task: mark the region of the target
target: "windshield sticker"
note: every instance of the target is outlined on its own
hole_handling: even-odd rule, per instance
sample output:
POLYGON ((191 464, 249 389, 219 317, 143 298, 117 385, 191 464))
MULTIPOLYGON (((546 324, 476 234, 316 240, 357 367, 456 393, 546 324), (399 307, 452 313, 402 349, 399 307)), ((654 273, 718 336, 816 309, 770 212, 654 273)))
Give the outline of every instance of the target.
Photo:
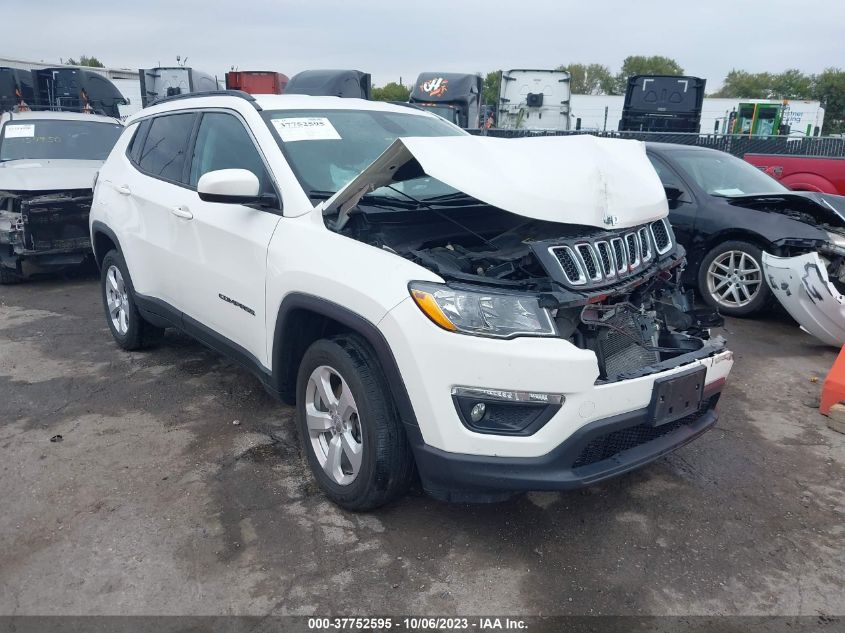
POLYGON ((744 195, 745 192, 739 189, 735 188, 727 188, 723 189, 717 189, 712 192, 716 195, 725 196, 735 196, 744 195))
POLYGON ((7 124, 5 128, 4 137, 8 139, 15 138, 32 138, 35 134, 35 124, 7 124))
POLYGON ((340 140, 341 137, 330 121, 324 117, 301 117, 297 118, 275 118, 271 120, 283 142, 290 142, 308 140, 340 140))

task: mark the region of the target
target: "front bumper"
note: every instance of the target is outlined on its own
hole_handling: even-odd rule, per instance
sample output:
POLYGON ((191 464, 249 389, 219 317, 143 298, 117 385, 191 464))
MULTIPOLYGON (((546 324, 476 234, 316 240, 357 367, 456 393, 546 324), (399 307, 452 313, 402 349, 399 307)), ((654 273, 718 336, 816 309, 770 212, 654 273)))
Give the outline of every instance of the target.
POLYGON ((450 454, 502 458, 545 458, 551 451, 594 423, 644 409, 650 405, 655 382, 699 367, 706 371, 704 386, 716 384, 728 376, 732 365, 732 353, 724 350, 649 374, 605 384, 596 384, 599 373, 595 354, 558 338, 522 337, 510 340, 500 340, 456 334, 435 327, 409 297, 389 312, 378 325, 390 347, 407 391, 418 427, 412 432, 419 434, 426 446, 450 454), (518 436, 474 432, 462 423, 451 394, 454 387, 464 387, 565 395, 565 401, 551 418, 530 435, 518 436))
POLYGON ((713 426, 717 420, 716 406, 725 380, 707 386, 702 403, 698 411, 676 421, 656 426, 649 423, 649 409, 642 409, 595 421, 579 429, 546 455, 531 458, 497 457, 448 453, 425 444, 417 426, 405 425, 423 486, 431 496, 445 501, 462 502, 497 501, 521 491, 567 490, 590 485, 638 468, 692 441, 713 426))
POLYGON ((836 347, 845 346, 845 298, 836 289, 829 280, 826 267, 816 252, 789 258, 777 257, 763 252, 763 264, 765 277, 773 293, 786 310, 799 324, 804 330, 826 344, 836 347))

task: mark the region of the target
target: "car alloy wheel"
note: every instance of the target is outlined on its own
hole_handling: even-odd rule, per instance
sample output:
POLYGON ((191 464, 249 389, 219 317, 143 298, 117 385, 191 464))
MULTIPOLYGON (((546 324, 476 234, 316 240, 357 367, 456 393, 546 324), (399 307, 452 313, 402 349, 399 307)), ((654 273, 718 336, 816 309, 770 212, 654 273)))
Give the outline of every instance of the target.
POLYGON ((733 308, 741 308, 752 303, 760 291, 763 278, 760 264, 750 255, 744 251, 730 250, 719 255, 712 261, 707 270, 707 288, 714 301, 722 307, 733 308))
POLYGON ((129 327, 128 317, 129 303, 126 285, 122 275, 118 267, 112 264, 108 269, 106 275, 106 294, 108 311, 111 322, 116 332, 122 336, 127 334, 129 327))
POLYGON ((345 379, 332 367, 321 365, 312 372, 307 383, 305 395, 305 414, 309 442, 318 462, 334 483, 345 486, 351 484, 356 478, 361 468, 363 453, 363 445, 358 408, 353 395, 345 379))

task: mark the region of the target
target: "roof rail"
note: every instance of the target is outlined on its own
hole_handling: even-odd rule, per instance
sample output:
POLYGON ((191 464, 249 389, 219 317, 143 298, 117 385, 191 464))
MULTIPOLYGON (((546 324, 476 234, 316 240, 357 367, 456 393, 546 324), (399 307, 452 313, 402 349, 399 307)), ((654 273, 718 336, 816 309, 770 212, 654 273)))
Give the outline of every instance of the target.
POLYGON ((173 101, 197 97, 224 96, 230 96, 242 98, 249 102, 254 106, 256 110, 261 111, 262 109, 257 102, 254 96, 246 92, 239 90, 227 90, 197 91, 164 97, 157 99, 148 105, 151 106, 173 101))

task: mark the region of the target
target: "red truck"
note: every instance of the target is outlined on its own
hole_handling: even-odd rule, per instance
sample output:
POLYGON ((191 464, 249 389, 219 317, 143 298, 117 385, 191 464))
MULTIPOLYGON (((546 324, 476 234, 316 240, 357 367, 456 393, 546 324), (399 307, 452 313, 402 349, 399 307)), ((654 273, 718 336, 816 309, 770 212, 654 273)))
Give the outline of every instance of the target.
POLYGON ((288 76, 281 73, 269 71, 231 71, 226 74, 226 89, 241 90, 251 94, 282 94, 289 80, 288 76))
POLYGON ((803 191, 812 191, 832 194, 845 195, 845 158, 760 154, 744 154, 744 160, 759 168, 792 190, 803 191))

